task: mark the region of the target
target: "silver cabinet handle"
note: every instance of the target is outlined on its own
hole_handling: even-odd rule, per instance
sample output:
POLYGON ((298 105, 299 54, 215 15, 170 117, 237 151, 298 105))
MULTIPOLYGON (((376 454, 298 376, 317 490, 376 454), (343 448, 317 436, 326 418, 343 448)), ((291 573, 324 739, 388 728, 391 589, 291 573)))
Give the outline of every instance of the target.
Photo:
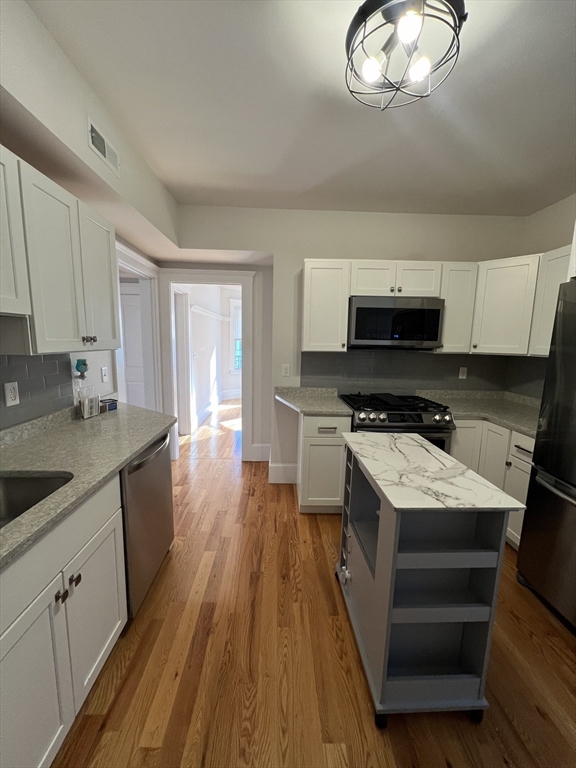
POLYGON ((518 444, 515 444, 514 446, 515 448, 524 452, 530 455, 531 456, 533 455, 533 451, 529 450, 518 444))
POLYGON ((318 432, 319 434, 326 433, 332 433, 337 431, 337 426, 323 426, 325 427, 319 426, 318 428, 318 432))
POLYGON ((97 336, 93 336, 92 338, 92 342, 97 342, 98 338, 97 340, 97 336))
POLYGON ((510 461, 506 461, 505 464, 506 467, 510 467, 512 466, 512 462, 510 461))
POLYGON ((128 474, 131 474, 143 468, 153 461, 156 457, 169 443, 170 436, 168 432, 163 442, 150 454, 143 459, 134 463, 135 464, 128 465, 128 474))
POLYGON ((555 495, 559 497, 576 507, 576 501, 553 486, 548 483, 544 480, 538 475, 536 475, 535 481, 555 495))

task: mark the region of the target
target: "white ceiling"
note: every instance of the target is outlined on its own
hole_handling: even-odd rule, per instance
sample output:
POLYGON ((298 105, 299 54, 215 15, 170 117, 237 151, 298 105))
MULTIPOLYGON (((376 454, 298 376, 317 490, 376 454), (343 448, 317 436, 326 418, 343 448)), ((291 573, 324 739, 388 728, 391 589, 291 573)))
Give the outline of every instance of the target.
POLYGON ((576 186, 576 4, 570 0, 468 0, 460 60, 451 76, 429 100, 383 113, 358 104, 346 91, 344 41, 347 27, 359 3, 352 0, 27 0, 31 6, 161 179, 180 203, 233 206, 407 212, 528 215, 573 193, 576 186))

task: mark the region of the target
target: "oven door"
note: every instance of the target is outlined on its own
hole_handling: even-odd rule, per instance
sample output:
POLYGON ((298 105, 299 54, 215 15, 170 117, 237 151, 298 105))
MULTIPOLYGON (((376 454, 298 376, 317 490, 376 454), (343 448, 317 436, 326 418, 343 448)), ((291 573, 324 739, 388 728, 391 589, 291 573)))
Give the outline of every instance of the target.
POLYGON ((382 429, 375 428, 371 429, 356 429, 353 431, 366 434, 375 433, 390 433, 417 434, 426 439, 434 445, 449 454, 450 454, 451 447, 452 431, 425 432, 410 431, 401 429, 382 429))
POLYGON ((432 349, 441 346, 441 334, 444 305, 444 299, 431 298, 359 297, 354 295, 350 300, 348 347, 353 348, 385 347, 396 348, 432 349))

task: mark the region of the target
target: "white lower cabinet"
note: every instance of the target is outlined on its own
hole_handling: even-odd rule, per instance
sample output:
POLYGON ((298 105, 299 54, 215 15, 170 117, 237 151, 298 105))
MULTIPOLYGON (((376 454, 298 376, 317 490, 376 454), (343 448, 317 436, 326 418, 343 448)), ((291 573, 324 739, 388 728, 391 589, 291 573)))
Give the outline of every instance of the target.
POLYGON ((467 467, 478 473, 479 467, 480 453, 482 438, 483 426, 485 422, 481 421, 467 420, 455 421, 456 430, 453 432, 450 452, 452 456, 467 467))
POLYGON ((480 475, 502 490, 504 489, 504 484, 506 468, 506 461, 508 456, 510 441, 510 430, 493 424, 489 422, 483 422, 483 429, 478 472, 480 475))
POLYGON ((120 509, 112 518, 91 540, 68 565, 64 570, 64 583, 70 591, 70 598, 66 604, 74 696, 76 711, 81 706, 118 637, 126 621, 126 600, 123 543, 122 513, 120 509))
POLYGON ((351 417, 300 416, 299 428, 298 487, 298 497, 301 512, 340 512, 343 501, 345 477, 345 447, 342 432, 351 430, 351 417))
POLYGON ((118 476, 87 500, 19 557, 5 568, 0 576, 0 597, 2 608, 0 619, 0 766, 8 768, 36 768, 50 764, 127 620, 122 517, 118 476))
MULTIPOLYGON (((521 503, 525 504, 527 496, 531 470, 531 465, 527 462, 511 456, 507 464, 505 483, 504 488, 505 492, 521 503)), ((511 544, 518 548, 520 542, 524 513, 521 509, 520 511, 512 511, 509 516, 507 534, 507 538, 511 544)))
POLYGON ((54 596, 64 593, 63 575, 59 574, 0 637, 0 764, 8 768, 29 768, 49 766, 74 719, 74 706, 66 621, 66 606, 54 596))

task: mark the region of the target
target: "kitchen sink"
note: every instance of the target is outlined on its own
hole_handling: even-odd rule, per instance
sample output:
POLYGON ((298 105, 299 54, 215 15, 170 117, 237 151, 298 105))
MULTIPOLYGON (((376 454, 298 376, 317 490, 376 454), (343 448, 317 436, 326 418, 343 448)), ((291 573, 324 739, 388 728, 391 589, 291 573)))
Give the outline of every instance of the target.
POLYGON ((66 472, 0 472, 0 529, 66 484, 73 478, 73 474, 66 472))

